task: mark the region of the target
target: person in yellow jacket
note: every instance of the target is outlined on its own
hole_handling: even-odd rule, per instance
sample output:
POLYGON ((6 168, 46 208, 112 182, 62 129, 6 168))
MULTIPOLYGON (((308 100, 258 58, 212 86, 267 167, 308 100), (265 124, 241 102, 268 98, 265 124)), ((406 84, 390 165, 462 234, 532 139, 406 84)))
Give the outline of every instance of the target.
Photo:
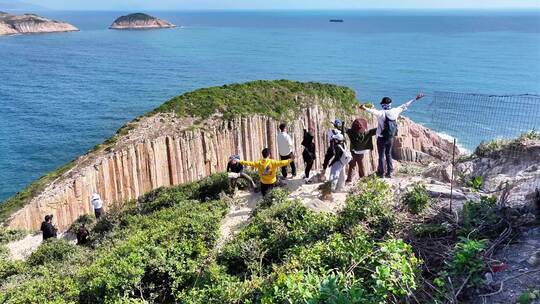
POLYGON ((261 184, 261 192, 264 197, 272 188, 274 188, 277 181, 277 177, 278 169, 285 166, 289 165, 294 159, 294 153, 290 159, 280 161, 276 160, 270 158, 271 154, 269 148, 262 149, 262 156, 263 158, 257 161, 249 161, 241 160, 239 164, 256 168, 258 170, 261 184))

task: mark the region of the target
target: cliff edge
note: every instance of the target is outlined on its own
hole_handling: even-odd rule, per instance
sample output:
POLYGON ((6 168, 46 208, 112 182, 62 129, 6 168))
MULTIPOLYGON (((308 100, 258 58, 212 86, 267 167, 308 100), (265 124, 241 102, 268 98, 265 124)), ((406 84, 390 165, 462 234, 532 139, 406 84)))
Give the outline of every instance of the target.
POLYGON ((71 32, 74 31, 80 30, 71 24, 46 18, 33 14, 14 15, 3 12, 0 12, 0 35, 30 34, 35 33, 71 32))
MULTIPOLYGON (((152 112, 137 118, 120 129, 115 136, 69 164, 43 177, 0 205, 0 217, 9 227, 28 230, 37 230, 45 214, 53 214, 60 230, 64 230, 80 216, 91 212, 90 195, 96 191, 104 200, 106 209, 138 197, 156 188, 191 182, 224 170, 229 156, 238 153, 245 159, 259 159, 262 148, 269 147, 277 155, 276 137, 279 123, 283 120, 289 122, 289 132, 293 140, 296 155, 301 155, 301 144, 303 132, 301 121, 315 127, 317 158, 315 169, 319 169, 327 147, 327 131, 332 120, 337 117, 342 118, 349 125, 355 117, 362 114, 357 111, 358 102, 353 91, 348 88, 328 84, 280 81, 259 81, 201 89, 174 98, 152 112)), ((407 119, 399 119, 400 130, 393 153, 395 159, 416 162, 447 159, 452 152, 452 144, 440 137, 434 132, 407 119)), ((365 161, 366 168, 372 173, 378 160, 376 149, 365 161)))
POLYGON ((169 28, 173 28, 177 26, 168 21, 164 20, 142 13, 135 13, 131 14, 117 18, 110 27, 110 29, 121 29, 119 30, 128 29, 148 29, 169 28))

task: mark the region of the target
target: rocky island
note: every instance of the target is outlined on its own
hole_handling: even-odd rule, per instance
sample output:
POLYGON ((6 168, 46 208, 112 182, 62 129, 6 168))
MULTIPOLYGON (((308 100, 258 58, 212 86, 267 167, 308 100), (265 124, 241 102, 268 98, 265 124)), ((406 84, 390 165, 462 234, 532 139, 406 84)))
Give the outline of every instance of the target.
POLYGON ((142 13, 135 13, 131 14, 117 18, 110 27, 110 29, 126 30, 145 29, 173 28, 177 26, 165 20, 161 19, 142 13))
POLYGON ((0 36, 5 35, 27 34, 40 33, 67 32, 77 31, 80 30, 71 24, 46 18, 33 14, 14 15, 3 12, 0 12, 0 36))

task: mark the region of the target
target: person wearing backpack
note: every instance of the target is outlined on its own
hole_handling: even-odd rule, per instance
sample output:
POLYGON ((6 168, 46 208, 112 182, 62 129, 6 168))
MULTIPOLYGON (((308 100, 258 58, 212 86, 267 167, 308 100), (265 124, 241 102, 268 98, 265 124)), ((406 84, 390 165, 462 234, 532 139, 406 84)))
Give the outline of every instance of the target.
POLYGON ((349 165, 348 173, 346 183, 352 182, 353 175, 357 165, 358 167, 359 179, 366 175, 363 162, 364 156, 373 150, 373 142, 372 138, 376 133, 377 128, 368 129, 368 125, 366 120, 362 118, 356 118, 354 121, 350 129, 346 131, 350 141, 350 150, 352 155, 352 159, 349 165))
POLYGON ((386 177, 391 178, 393 170, 392 159, 391 155, 394 139, 397 135, 398 129, 397 120, 402 112, 408 109, 409 106, 414 102, 424 97, 424 94, 420 93, 413 99, 396 108, 392 108, 392 100, 388 97, 384 97, 381 102, 382 111, 366 107, 362 104, 360 108, 375 116, 377 118, 378 124, 376 133, 377 137, 377 146, 379 159, 378 164, 377 175, 383 178, 385 170, 384 171, 385 157, 386 159, 386 177))
POLYGON ((330 180, 332 184, 332 192, 340 191, 343 187, 345 180, 345 174, 344 170, 346 165, 351 161, 352 157, 348 147, 345 143, 344 135, 340 133, 332 136, 333 145, 334 149, 333 154, 333 158, 330 164, 330 180))

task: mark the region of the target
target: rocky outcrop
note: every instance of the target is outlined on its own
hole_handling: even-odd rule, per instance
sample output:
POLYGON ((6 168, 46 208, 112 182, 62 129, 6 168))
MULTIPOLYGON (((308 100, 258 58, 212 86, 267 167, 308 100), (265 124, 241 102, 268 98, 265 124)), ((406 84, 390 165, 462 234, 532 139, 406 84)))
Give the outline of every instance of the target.
MULTIPOLYGON (((37 230, 45 214, 54 214, 60 230, 65 230, 77 217, 91 212, 90 195, 95 192, 99 193, 105 202, 105 209, 138 197, 153 189, 190 182, 224 170, 229 156, 235 154, 240 154, 243 159, 259 159, 261 150, 265 147, 270 147, 274 155, 277 155, 276 139, 279 122, 266 116, 257 115, 226 120, 222 119, 217 116, 201 121, 191 117, 179 117, 172 113, 158 113, 151 116, 142 117, 128 124, 129 130, 125 135, 119 136, 114 144, 85 155, 76 160, 74 166, 54 181, 48 184, 41 193, 32 198, 24 207, 13 214, 8 221, 9 227, 30 230, 37 230)), ((405 118, 399 121, 400 133, 394 153, 396 159, 411 161, 423 161, 426 155, 434 159, 442 157, 448 158, 451 148, 450 143, 440 138, 433 132, 405 118)), ((297 163, 301 169, 304 164, 300 157, 302 150, 301 144, 303 132, 301 121, 308 125, 315 125, 317 157, 316 169, 320 168, 327 146, 327 128, 336 115, 334 109, 319 106, 318 100, 309 100, 312 106, 296 116, 289 126, 289 131, 295 143, 295 154, 299 156, 297 163)), ((373 172, 377 163, 377 151, 373 151, 365 160, 365 166, 369 172, 373 172)), ((349 123, 360 113, 343 118, 349 123)))
POLYGON ((64 22, 49 19, 32 14, 16 15, 0 12, 0 35, 28 34, 37 33, 69 32, 74 31, 78 31, 78 29, 72 25, 64 22))
POLYGON ((479 157, 473 156, 472 159, 459 163, 457 167, 459 174, 467 176, 481 176, 483 180, 483 190, 488 193, 502 193, 502 190, 508 188, 508 193, 507 202, 510 206, 517 207, 530 206, 536 209, 537 191, 540 191, 540 140, 529 140, 523 142, 518 145, 504 149, 483 157, 479 157))
POLYGON ((110 29, 148 29, 169 28, 173 28, 177 26, 165 20, 160 19, 146 14, 140 13, 135 13, 117 18, 110 27, 110 29))

